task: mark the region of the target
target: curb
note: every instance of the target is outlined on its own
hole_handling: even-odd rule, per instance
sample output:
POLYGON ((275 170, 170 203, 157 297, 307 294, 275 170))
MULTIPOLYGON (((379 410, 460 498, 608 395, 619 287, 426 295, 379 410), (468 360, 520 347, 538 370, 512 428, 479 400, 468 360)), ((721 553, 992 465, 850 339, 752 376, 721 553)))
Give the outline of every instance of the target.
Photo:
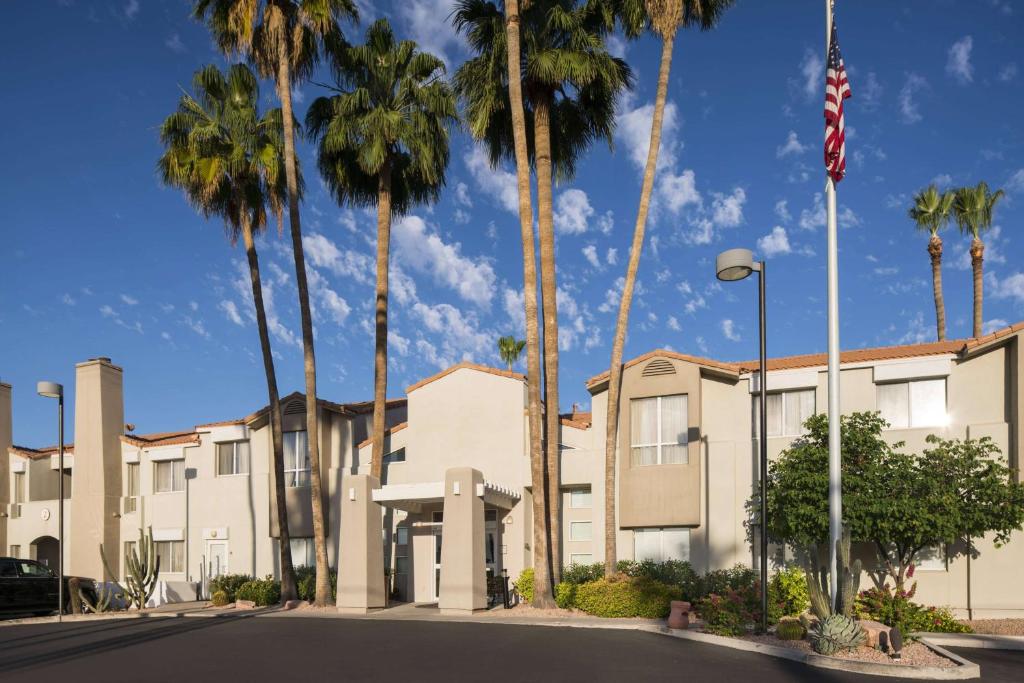
POLYGON ((986 634, 961 634, 927 633, 912 633, 913 638, 930 641, 935 644, 947 647, 954 647, 988 649, 995 649, 1020 651, 1024 650, 1024 636, 1017 636, 986 634))

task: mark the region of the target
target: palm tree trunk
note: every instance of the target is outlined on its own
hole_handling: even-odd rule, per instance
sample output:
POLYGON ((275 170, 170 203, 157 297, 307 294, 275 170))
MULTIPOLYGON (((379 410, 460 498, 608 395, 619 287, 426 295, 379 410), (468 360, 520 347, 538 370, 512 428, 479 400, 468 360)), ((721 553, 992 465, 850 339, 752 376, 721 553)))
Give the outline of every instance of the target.
POLYGON ((933 291, 936 313, 937 339, 942 342, 946 337, 946 320, 942 287, 942 280, 941 265, 943 246, 941 238, 933 233, 929 241, 928 250, 931 260, 933 283, 933 291))
POLYGON ((385 424, 386 418, 387 359, 389 264, 389 254, 391 219, 391 174, 390 163, 386 161, 381 170, 378 182, 377 249, 376 258, 377 280, 376 284, 374 382, 374 401, 372 425, 372 448, 371 475, 380 479, 382 472, 385 424))
POLYGON ((248 261, 254 303, 261 349, 267 384, 273 453, 272 457, 279 536, 281 575, 281 603, 297 598, 295 575, 291 556, 284 479, 282 420, 279 396, 264 303, 258 259, 249 220, 246 216, 242 222, 243 241, 248 261))
POLYGON ((331 600, 330 574, 326 543, 326 526, 324 514, 319 447, 315 357, 313 331, 300 222, 297 171, 291 92, 289 54, 281 13, 278 9, 273 16, 277 47, 277 86, 283 116, 285 168, 290 226, 300 310, 304 358, 306 402, 307 439, 311 469, 311 488, 312 518, 316 559, 316 589, 314 605, 326 606, 331 600))
POLYGON ((534 607, 549 608, 554 606, 548 567, 547 510, 544 481, 545 467, 543 448, 543 425, 541 413, 541 370, 537 296, 537 279, 529 164, 521 81, 520 26, 518 0, 505 0, 509 90, 516 164, 523 263, 525 324, 527 359, 527 388, 530 462, 533 495, 532 500, 533 524, 534 607))
POLYGON ((970 251, 973 273, 973 338, 982 337, 983 305, 983 265, 984 243, 976 236, 972 241, 970 251))
POLYGON ((561 569, 560 466, 559 442, 558 361, 557 283, 556 279, 552 197, 553 188, 550 131, 550 98, 543 94, 534 106, 536 165, 538 192, 538 213, 541 281, 541 305, 543 320, 543 341, 545 408, 544 413, 546 442, 548 517, 550 548, 551 580, 555 585, 559 581, 561 569))
POLYGON ((649 150, 644 173, 639 206, 613 342, 609 375, 605 454, 605 575, 610 577, 615 573, 617 557, 616 540, 617 532, 616 509, 616 458, 623 350, 628 327, 628 321, 643 243, 651 195, 656 171, 675 36, 668 36, 663 39, 655 106, 653 115, 649 150))

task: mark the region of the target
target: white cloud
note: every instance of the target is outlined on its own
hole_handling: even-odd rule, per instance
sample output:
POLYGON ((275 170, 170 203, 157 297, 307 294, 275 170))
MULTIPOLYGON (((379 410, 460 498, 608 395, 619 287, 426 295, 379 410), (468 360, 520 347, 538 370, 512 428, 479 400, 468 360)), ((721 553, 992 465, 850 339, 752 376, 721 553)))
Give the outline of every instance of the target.
POLYGON ((133 20, 140 10, 140 4, 138 0, 129 0, 123 7, 124 16, 129 20, 133 20))
POLYGON ((407 0, 399 5, 398 11, 405 27, 405 35, 416 42, 421 51, 431 53, 441 58, 451 70, 455 54, 463 51, 463 40, 456 32, 449 18, 457 5, 455 0, 407 0))
POLYGON ((184 316, 181 322, 198 335, 206 339, 209 339, 211 335, 206 329, 203 320, 189 316, 184 316))
POLYGON ((931 183, 936 185, 939 189, 943 189, 947 188, 951 186, 953 182, 951 175, 947 173, 936 175, 936 176, 932 178, 931 183))
POLYGON ((745 191, 737 186, 729 196, 719 193, 713 193, 712 209, 713 213, 713 222, 719 227, 735 227, 743 223, 743 208, 746 198, 745 191))
POLYGON ((523 294, 521 290, 517 290, 506 288, 503 294, 503 308, 518 333, 525 333, 525 314, 523 294))
POLYGON ((722 334, 729 340, 735 342, 740 341, 741 337, 739 333, 735 328, 733 320, 729 319, 723 319, 720 323, 722 334))
MULTIPOLYGON (((649 150, 654 104, 650 103, 631 109, 632 99, 624 100, 616 117, 616 135, 619 139, 619 143, 628 153, 630 159, 636 168, 641 172, 645 169, 649 150)), ((672 102, 667 102, 664 111, 658 161, 658 169, 669 169, 675 166, 678 153, 683 146, 676 136, 679 123, 677 106, 672 102)))
POLYGON ((776 155, 778 159, 792 154, 799 155, 804 153, 809 149, 809 145, 805 145, 800 142, 796 131, 790 130, 785 143, 777 148, 776 155))
POLYGON ((1004 185, 1007 192, 1016 193, 1024 193, 1024 168, 1019 169, 1010 176, 1004 185))
POLYGON ((403 357, 407 356, 409 352, 411 344, 409 339, 400 335, 398 332, 393 329, 389 329, 387 336, 389 351, 393 350, 403 357))
POLYGON ((1009 326, 1010 323, 1004 319, 996 318, 984 322, 982 328, 983 334, 989 334, 995 331, 1009 326))
POLYGON ((812 99, 820 93, 824 83, 824 63, 822 58, 816 50, 807 49, 801 62, 799 67, 801 76, 800 86, 804 95, 808 100, 812 99))
POLYGON ((240 326, 244 325, 242 318, 234 301, 228 300, 221 300, 218 306, 225 314, 228 319, 233 323, 240 326))
POLYGON ((915 99, 916 95, 928 88, 928 83, 925 78, 915 73, 908 73, 898 96, 899 107, 902 119, 904 123, 910 124, 918 122, 922 120, 918 104, 915 99))
POLYGON ((418 300, 417 289, 414 281, 398 264, 390 268, 389 279, 389 293, 400 305, 405 306, 413 303, 418 300))
POLYGON ((880 103, 883 89, 877 78, 875 72, 869 72, 863 82, 859 85, 857 93, 858 101, 858 105, 866 111, 873 111, 877 109, 880 103))
POLYGON ((181 39, 179 33, 172 33, 164 42, 165 46, 173 52, 181 54, 188 51, 181 39))
POLYGON ((714 225, 711 220, 704 218, 701 218, 691 221, 691 228, 683 232, 681 237, 686 244, 701 245, 711 244, 714 236, 714 225))
MULTIPOLYGON (((821 193, 815 193, 811 208, 802 210, 798 224, 803 230, 815 230, 819 227, 825 227, 827 220, 827 214, 821 193)), ((860 219, 850 207, 845 206, 838 208, 837 219, 838 226, 842 228, 854 227, 861 224, 860 219)))
POLYGON ((350 277, 360 284, 374 284, 376 268, 374 258, 368 254, 349 249, 342 251, 327 237, 319 233, 308 233, 303 238, 303 246, 306 257, 313 266, 326 269, 336 275, 350 277))
POLYGON ((126 304, 130 306, 137 305, 139 303, 137 299, 127 294, 121 294, 120 299, 126 304))
POLYGON ((618 262, 618 249, 613 247, 608 248, 606 255, 606 262, 610 265, 616 265, 618 262))
POLYGON ((69 293, 65 293, 61 299, 62 303, 69 306, 72 306, 76 305, 76 301, 69 293))
POLYGON ((502 208, 518 217, 519 211, 517 181, 514 173, 502 168, 492 169, 487 156, 479 145, 474 145, 464 157, 464 161, 474 180, 480 190, 497 201, 502 208))
POLYGON ((615 281, 612 288, 606 289, 604 301, 598 307, 598 311, 605 313, 609 313, 618 310, 621 296, 625 283, 625 277, 618 277, 615 281))
POLYGON ((478 258, 472 259, 462 255, 460 243, 445 243, 438 235, 428 231, 425 223, 419 216, 411 215, 402 218, 394 223, 392 230, 396 248, 396 259, 416 271, 433 276, 434 280, 449 287, 458 293, 461 298, 484 308, 489 307, 494 294, 496 276, 490 263, 478 258))
POLYGON ((597 254, 597 250, 595 245, 586 245, 581 251, 588 262, 593 268, 597 269, 601 268, 601 263, 597 254))
POLYGON ((667 326, 670 330, 678 332, 682 330, 682 328, 678 320, 675 316, 669 316, 666 322, 667 326))
POLYGON ((455 193, 456 201, 461 204, 468 207, 472 207, 473 205, 468 186, 463 182, 457 182, 455 189, 455 193))
POLYGON ((932 339, 933 332, 935 331, 926 326, 924 314, 919 311, 910 318, 905 311, 901 311, 900 317, 907 321, 907 329, 905 333, 896 340, 896 344, 918 344, 926 342, 932 339))
POLYGON ((467 212, 460 208, 457 208, 454 214, 454 219, 457 224, 466 224, 471 220, 471 216, 467 212))
POLYGON ((973 44, 973 36, 967 35, 953 44, 948 51, 948 58, 946 68, 946 73, 963 85, 973 81, 973 66, 971 63, 971 55, 973 44))
POLYGON ((581 190, 573 188, 564 191, 556 199, 553 215, 554 225, 557 232, 564 234, 579 234, 587 231, 588 219, 594 214, 594 210, 590 204, 587 194, 581 190))
POLYGON ((702 198, 696 187, 694 170, 687 169, 678 175, 672 172, 667 172, 662 175, 657 188, 658 195, 666 207, 674 214, 689 205, 702 206, 703 202, 702 198))
POLYGON ((1024 273, 1016 272, 1000 280, 994 272, 988 279, 988 284, 995 298, 1003 298, 1012 299, 1020 303, 1024 303, 1024 273))
POLYGON ((759 251, 766 257, 788 254, 792 251, 785 228, 776 225, 771 232, 757 240, 757 246, 759 251))
POLYGON ((445 366, 461 360, 469 360, 486 357, 492 350, 494 339, 493 333, 481 330, 476 316, 471 313, 466 313, 446 302, 432 306, 417 301, 410 310, 412 315, 422 323, 426 331, 439 335, 441 352, 434 355, 434 364, 445 366))
POLYGON ((997 78, 1002 82, 1008 82, 1013 80, 1018 75, 1018 66, 1014 61, 1006 64, 999 70, 997 78))
POLYGON ((782 199, 777 201, 774 208, 774 212, 782 222, 788 222, 793 218, 788 209, 788 200, 782 199))
POLYGON ((308 269, 310 289, 313 297, 313 314, 321 315, 325 313, 338 325, 343 325, 351 311, 351 307, 346 300, 330 287, 326 279, 316 270, 308 269))

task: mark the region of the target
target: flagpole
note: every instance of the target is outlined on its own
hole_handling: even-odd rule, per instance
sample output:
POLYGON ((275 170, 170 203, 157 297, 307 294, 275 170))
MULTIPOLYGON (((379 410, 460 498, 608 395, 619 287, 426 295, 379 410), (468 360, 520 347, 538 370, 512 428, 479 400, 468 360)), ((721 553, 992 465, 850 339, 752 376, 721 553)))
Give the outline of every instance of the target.
MULTIPOLYGON (((827 246, 828 349, 828 377, 829 511, 830 598, 834 609, 836 605, 838 580, 837 543, 842 533, 840 409, 839 401, 840 383, 840 362, 838 291, 838 256, 835 181, 826 172, 827 246)), ((825 0, 826 14, 826 60, 827 64, 831 37, 832 15, 834 0, 825 0)))

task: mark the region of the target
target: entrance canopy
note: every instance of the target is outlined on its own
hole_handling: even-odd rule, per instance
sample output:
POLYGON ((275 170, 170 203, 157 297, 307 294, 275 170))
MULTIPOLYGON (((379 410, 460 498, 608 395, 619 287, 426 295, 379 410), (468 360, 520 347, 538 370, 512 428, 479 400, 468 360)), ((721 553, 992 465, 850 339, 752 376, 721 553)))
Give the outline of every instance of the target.
MULTIPOLYGON (((443 504, 445 496, 445 481, 405 484, 388 484, 372 490, 372 500, 384 506, 402 510, 413 513, 420 513, 425 505, 443 504)), ((475 495, 482 498, 486 505, 510 510, 521 498, 521 494, 511 488, 485 481, 476 485, 475 495)))

